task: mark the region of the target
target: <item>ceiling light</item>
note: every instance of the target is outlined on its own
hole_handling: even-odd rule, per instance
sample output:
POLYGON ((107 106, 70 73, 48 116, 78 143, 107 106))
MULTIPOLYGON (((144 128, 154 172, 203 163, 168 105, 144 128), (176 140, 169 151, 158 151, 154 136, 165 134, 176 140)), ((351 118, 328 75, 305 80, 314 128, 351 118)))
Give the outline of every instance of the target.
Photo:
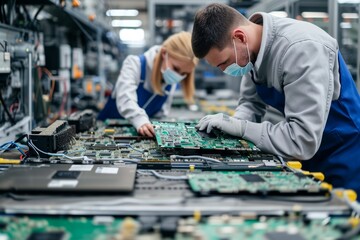
POLYGON ((140 20, 112 20, 112 26, 115 27, 140 27, 142 25, 142 21, 140 20))
POLYGON ((139 12, 138 10, 134 9, 109 9, 111 10, 107 10, 106 13, 107 16, 138 16, 139 12))
POLYGON ((338 0, 338 3, 342 4, 347 3, 351 3, 349 4, 354 3, 352 4, 360 3, 360 0, 338 0))
POLYGON ((356 13, 342 13, 342 18, 345 19, 358 19, 359 17, 360 16, 356 13))
POLYGON ((352 28, 352 24, 348 22, 341 22, 340 25, 341 28, 346 29, 351 29, 352 28))
POLYGON ((119 32, 120 39, 125 42, 143 42, 144 40, 144 29, 140 28, 136 29, 132 29, 124 28, 125 29, 121 29, 119 32))
POLYGON ((302 12, 302 14, 301 14, 303 18, 328 18, 328 14, 324 12, 302 12))

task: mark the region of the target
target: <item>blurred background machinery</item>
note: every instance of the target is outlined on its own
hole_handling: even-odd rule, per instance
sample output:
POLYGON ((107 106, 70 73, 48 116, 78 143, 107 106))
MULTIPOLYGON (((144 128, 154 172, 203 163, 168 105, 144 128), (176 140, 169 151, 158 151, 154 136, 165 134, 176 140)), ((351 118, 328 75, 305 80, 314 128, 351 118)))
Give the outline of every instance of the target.
POLYGON ((23 133, 29 133, 31 129, 37 126, 47 125, 58 119, 64 118, 76 110, 91 109, 100 109, 106 97, 106 92, 116 80, 121 62, 126 53, 126 49, 121 42, 118 35, 113 32, 109 23, 110 19, 105 15, 105 5, 97 6, 97 1, 44 1, 2 1, 0 8, 0 95, 2 107, 0 109, 0 137, 1 141, 13 140, 23 133))

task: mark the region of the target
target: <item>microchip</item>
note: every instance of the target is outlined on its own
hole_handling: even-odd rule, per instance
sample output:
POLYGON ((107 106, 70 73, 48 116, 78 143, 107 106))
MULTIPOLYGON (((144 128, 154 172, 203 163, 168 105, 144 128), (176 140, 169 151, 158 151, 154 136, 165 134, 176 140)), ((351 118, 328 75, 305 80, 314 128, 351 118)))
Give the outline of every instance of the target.
POLYGON ((117 149, 117 148, 116 144, 107 144, 106 147, 106 149, 117 149))
POLYGON ((100 152, 100 156, 110 156, 111 154, 111 152, 100 152))
POLYGON ((306 240, 301 235, 297 234, 291 234, 284 232, 269 232, 265 234, 265 239, 270 240, 290 240, 288 239, 295 240, 306 240))
POLYGON ((34 232, 26 239, 29 240, 61 240, 65 239, 65 233, 61 231, 52 232, 34 232))
POLYGON ((209 178, 208 180, 212 182, 217 182, 219 180, 216 178, 209 178))
POLYGON ((240 177, 242 177, 245 181, 250 182, 265 182, 265 180, 263 178, 256 174, 241 174, 240 177))
POLYGON ((84 155, 90 157, 95 157, 96 156, 96 152, 94 151, 87 151, 87 153, 86 151, 84 155))
POLYGON ((115 143, 130 144, 132 142, 130 140, 124 139, 117 139, 116 138, 115 143))
POLYGON ((80 171, 58 171, 53 175, 52 179, 77 179, 80 174, 80 171))

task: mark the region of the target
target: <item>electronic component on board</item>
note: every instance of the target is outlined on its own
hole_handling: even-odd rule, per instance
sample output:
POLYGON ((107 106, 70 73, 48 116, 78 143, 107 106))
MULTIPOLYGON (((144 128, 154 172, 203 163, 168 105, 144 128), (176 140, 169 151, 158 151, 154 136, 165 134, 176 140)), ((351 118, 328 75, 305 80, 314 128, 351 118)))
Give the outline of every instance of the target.
POLYGON ((35 155, 39 154, 42 157, 48 158, 50 156, 42 152, 55 153, 59 151, 69 149, 71 142, 75 136, 75 129, 69 125, 67 121, 62 120, 58 120, 46 128, 38 127, 33 130, 29 136, 29 142, 36 148, 42 151, 34 151, 33 147, 30 148, 31 152, 31 155, 35 155))

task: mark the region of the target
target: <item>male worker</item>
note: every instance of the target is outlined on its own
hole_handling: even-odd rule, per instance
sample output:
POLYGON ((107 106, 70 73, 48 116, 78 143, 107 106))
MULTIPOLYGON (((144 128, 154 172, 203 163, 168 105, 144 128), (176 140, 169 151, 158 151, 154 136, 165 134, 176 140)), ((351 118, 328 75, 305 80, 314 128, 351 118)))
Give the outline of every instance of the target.
POLYGON ((262 150, 290 159, 308 160, 303 162, 303 170, 324 172, 326 180, 336 187, 353 189, 360 195, 360 98, 352 78, 339 51, 337 41, 321 29, 312 24, 287 18, 278 18, 266 13, 256 13, 247 19, 233 8, 222 4, 212 4, 197 12, 192 33, 192 46, 196 57, 203 58, 210 64, 221 69, 224 73, 241 78, 240 95, 239 104, 233 117, 222 114, 208 115, 201 119, 196 127, 209 133, 213 128, 217 128, 229 134, 249 140, 262 150), (267 105, 273 106, 284 114, 284 120, 275 124, 265 121, 260 123, 259 118, 264 115, 267 105))

